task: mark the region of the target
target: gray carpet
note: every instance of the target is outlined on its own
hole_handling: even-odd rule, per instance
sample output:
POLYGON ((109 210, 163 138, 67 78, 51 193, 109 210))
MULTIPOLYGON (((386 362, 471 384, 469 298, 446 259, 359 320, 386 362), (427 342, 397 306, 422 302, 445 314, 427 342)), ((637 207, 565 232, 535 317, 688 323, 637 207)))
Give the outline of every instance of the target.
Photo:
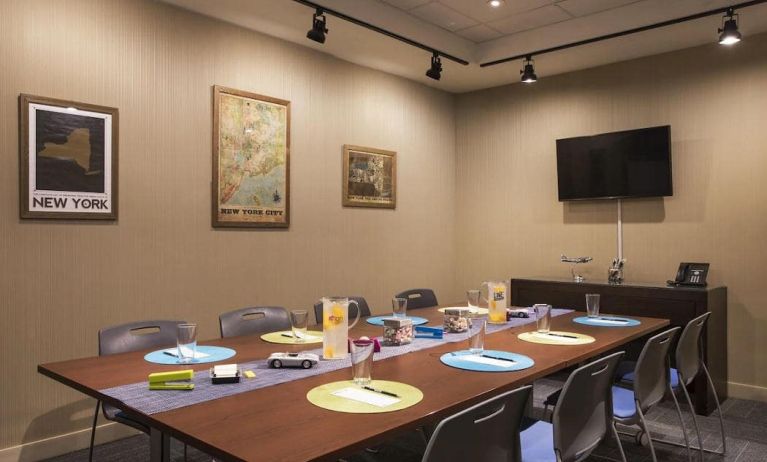
MULTIPOLYGON (((705 460, 715 462, 767 462, 767 403, 735 399, 729 399, 722 405, 724 414, 728 453, 725 457, 707 454, 705 460)), ((412 432, 379 448, 378 453, 363 453, 345 458, 349 462, 416 462, 421 460, 424 443, 418 432, 412 432)), ((97 446, 95 450, 94 462, 139 461, 149 460, 148 437, 141 435, 97 446)), ((664 402, 648 414, 649 425, 654 438, 660 437, 671 440, 682 441, 682 434, 678 424, 678 418, 672 402, 664 402)), ((721 450, 718 417, 712 416, 698 418, 705 449, 721 450)), ((552 392, 561 387, 563 380, 550 378, 537 381, 534 388, 535 418, 541 418, 543 411, 542 401, 552 392)), ((651 462, 650 449, 636 445, 630 435, 620 438, 629 462, 651 462)), ((609 461, 620 461, 615 441, 609 440, 598 447, 588 460, 592 462, 609 461)), ((687 461, 686 450, 659 443, 655 445, 658 461, 687 461)), ((88 461, 88 450, 81 450, 47 460, 51 462, 65 462, 88 461)), ((190 462, 211 461, 211 457, 190 447, 186 458, 190 462)), ((183 445, 175 441, 172 445, 172 461, 183 461, 183 445)), ((692 429, 692 416, 683 410, 688 427, 692 429)), ((693 456, 697 462, 697 452, 693 456)), ((694 432, 690 437, 695 439, 694 432)))

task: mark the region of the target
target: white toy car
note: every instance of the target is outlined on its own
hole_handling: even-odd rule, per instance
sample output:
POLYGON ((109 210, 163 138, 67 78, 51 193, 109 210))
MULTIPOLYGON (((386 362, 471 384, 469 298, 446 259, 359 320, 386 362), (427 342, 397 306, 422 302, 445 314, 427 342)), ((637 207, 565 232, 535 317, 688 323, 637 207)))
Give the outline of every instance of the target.
POLYGON ((272 368, 293 367, 301 367, 305 369, 308 369, 319 362, 319 355, 308 353, 285 353, 279 352, 271 354, 267 360, 268 366, 272 368))

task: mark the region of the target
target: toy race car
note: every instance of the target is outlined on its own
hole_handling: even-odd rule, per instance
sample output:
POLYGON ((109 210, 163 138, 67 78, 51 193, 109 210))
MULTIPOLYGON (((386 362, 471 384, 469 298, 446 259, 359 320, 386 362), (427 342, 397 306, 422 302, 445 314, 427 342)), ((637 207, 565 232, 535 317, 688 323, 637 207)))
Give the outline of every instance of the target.
POLYGON ((271 354, 267 360, 267 363, 269 367, 278 369, 284 367, 300 367, 306 369, 308 369, 319 362, 319 355, 308 353, 285 353, 279 352, 271 354))

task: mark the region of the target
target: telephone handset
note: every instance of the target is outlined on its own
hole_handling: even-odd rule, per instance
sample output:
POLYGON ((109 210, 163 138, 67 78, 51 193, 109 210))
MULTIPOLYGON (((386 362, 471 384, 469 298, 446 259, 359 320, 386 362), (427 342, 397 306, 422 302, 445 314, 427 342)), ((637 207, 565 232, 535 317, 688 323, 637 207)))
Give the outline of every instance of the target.
POLYGON ((709 263, 688 263, 684 262, 679 265, 675 280, 666 281, 669 285, 680 286, 704 287, 707 285, 706 280, 709 267, 709 263))

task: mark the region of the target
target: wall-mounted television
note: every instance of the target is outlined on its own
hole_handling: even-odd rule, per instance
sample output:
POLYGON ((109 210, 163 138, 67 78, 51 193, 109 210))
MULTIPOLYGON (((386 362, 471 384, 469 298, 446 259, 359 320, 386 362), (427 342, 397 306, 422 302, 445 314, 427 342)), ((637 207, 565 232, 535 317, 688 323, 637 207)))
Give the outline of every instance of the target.
POLYGON ((558 191, 560 201, 596 199, 673 196, 670 133, 670 126, 660 126, 611 133, 562 139, 556 140, 557 156, 558 191))

